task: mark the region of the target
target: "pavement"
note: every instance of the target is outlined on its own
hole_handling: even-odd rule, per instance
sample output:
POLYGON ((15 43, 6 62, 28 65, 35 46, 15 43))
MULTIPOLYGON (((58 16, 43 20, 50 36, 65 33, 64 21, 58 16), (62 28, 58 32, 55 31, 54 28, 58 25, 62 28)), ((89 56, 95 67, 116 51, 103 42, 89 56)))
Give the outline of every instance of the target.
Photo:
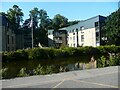
POLYGON ((60 88, 120 88, 120 87, 119 83, 120 84, 119 80, 118 75, 120 72, 119 73, 118 68, 120 68, 120 66, 110 66, 112 67, 100 68, 95 69, 81 70, 73 71, 61 73, 48 75, 40 75, 27 77, 11 79, 7 80, 2 80, 2 88, 49 88, 53 89, 60 88))

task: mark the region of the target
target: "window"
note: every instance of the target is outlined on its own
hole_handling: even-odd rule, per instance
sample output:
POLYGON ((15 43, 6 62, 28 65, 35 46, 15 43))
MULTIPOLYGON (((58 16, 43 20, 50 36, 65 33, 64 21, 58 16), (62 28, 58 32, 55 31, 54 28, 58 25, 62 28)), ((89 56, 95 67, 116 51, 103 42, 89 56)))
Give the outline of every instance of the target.
POLYGON ((72 34, 75 35, 75 32, 72 34))
POLYGON ((7 23, 7 27, 9 27, 9 23, 7 23))
POLYGON ((67 41, 69 41, 69 37, 68 36, 67 41))
POLYGON ((12 51, 14 51, 14 47, 12 47, 12 51))
POLYGON ((98 27, 99 22, 95 22, 95 27, 98 27))
POLYGON ((78 32, 78 29, 76 29, 76 32, 78 32))
POLYGON ((84 33, 82 29, 81 32, 82 33, 84 33))
POLYGON ((7 40, 9 45, 9 35, 7 35, 7 40))
POLYGON ((8 46, 8 51, 9 53, 10 49, 8 46))
POLYGON ((54 32, 55 37, 56 36, 59 36, 59 32, 54 32))
POLYGON ((96 32, 96 37, 99 37, 99 32, 96 32))
POLYGON ((85 41, 84 40, 84 35, 81 35, 81 42, 85 41))
POLYGON ((83 43, 80 45, 83 46, 85 44, 83 43))
POLYGON ((75 36, 73 36, 73 40, 75 40, 75 36))
POLYGON ((75 43, 73 45, 75 48, 75 43))
POLYGON ((71 31, 74 32, 74 29, 71 31))
POLYGON ((82 26, 81 25, 80 30, 83 30, 84 28, 84 26, 82 26))
POLYGON ((59 37, 59 40, 62 40, 62 37, 59 37))
POLYGON ((58 33, 63 34, 63 32, 61 31, 58 33))
POLYGON ((14 44, 14 37, 12 35, 12 44, 14 44))

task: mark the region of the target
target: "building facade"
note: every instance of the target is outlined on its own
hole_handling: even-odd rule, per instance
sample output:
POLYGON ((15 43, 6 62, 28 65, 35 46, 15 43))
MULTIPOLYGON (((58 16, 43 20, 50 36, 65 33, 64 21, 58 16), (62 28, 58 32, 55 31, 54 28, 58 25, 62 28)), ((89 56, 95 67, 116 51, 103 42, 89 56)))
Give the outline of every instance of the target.
MULTIPOLYGON (((66 46, 72 47, 85 46, 94 46, 92 47, 100 46, 102 44, 101 39, 101 33, 102 35, 101 30, 102 24, 103 26, 106 19, 106 17, 98 15, 98 16, 93 17, 86 20, 81 21, 74 25, 59 29, 59 31, 66 30, 67 33, 65 34, 67 35, 66 39, 65 39, 67 43, 66 42, 66 46)), ((55 43, 51 43, 51 41, 54 42, 54 36, 53 31, 55 30, 48 30, 48 38, 52 39, 51 40, 50 42, 48 39, 48 45, 50 46, 54 46, 53 44, 55 43)))
POLYGON ((14 28, 14 24, 13 26, 10 21, 6 18, 6 15, 2 14, 4 15, 0 14, 0 52, 9 51, 14 51, 20 49, 24 49, 33 47, 32 46, 32 39, 31 30, 29 29, 30 30, 26 30, 20 29, 22 30, 17 30, 14 28))
POLYGON ((10 22, 6 17, 5 15, 0 14, 0 30, 1 38, 0 36, 1 40, 0 39, 1 47, 0 45, 1 49, 1 53, 3 51, 15 51, 16 49, 15 35, 14 28, 10 22))

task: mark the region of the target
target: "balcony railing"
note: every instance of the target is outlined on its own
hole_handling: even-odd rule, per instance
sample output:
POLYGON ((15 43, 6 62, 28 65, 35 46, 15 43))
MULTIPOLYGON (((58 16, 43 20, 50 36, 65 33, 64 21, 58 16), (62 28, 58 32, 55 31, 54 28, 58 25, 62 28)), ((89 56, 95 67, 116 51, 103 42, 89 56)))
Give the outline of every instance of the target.
POLYGON ((55 43, 62 43, 62 40, 55 40, 55 43))

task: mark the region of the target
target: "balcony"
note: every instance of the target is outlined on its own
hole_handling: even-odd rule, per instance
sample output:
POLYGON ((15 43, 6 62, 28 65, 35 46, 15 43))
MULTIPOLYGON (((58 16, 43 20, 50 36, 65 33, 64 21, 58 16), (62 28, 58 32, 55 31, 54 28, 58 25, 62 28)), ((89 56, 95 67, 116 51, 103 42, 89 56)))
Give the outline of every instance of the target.
POLYGON ((55 40, 55 43, 62 43, 62 40, 55 40))
POLYGON ((96 37, 96 42, 100 42, 100 37, 96 37))

